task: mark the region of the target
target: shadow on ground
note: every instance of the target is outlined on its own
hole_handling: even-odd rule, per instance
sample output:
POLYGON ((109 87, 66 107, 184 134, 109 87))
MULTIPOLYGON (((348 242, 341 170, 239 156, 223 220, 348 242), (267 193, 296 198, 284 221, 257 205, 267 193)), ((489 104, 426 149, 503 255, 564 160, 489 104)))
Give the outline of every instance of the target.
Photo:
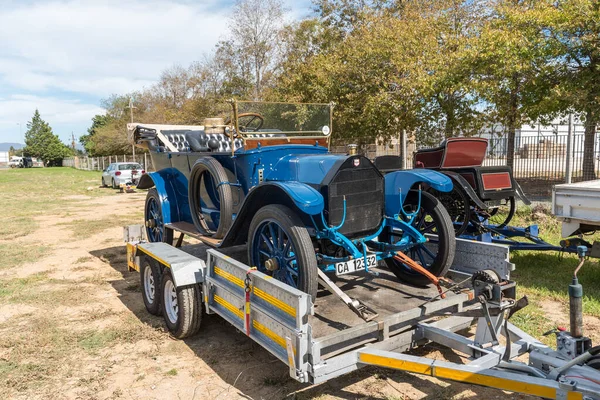
MULTIPOLYGON (((426 399, 449 399, 457 395, 463 399, 474 398, 499 399, 507 396, 502 392, 463 384, 441 385, 427 378, 392 370, 373 367, 366 367, 316 386, 301 384, 291 379, 286 365, 224 320, 215 315, 204 316, 200 332, 192 338, 184 340, 188 347, 201 359, 224 381, 235 388, 241 395, 251 399, 310 399, 328 394, 343 399, 365 399, 382 400, 412 398, 419 395, 426 399), (356 384, 361 384, 360 388, 352 388, 356 384)), ((89 252, 94 256, 109 264, 113 269, 121 274, 122 278, 110 282, 119 295, 121 302, 141 321, 154 327, 165 327, 162 318, 150 315, 145 309, 140 291, 140 278, 138 273, 127 271, 126 252, 124 245, 89 252)), ((460 362, 461 358, 451 351, 434 345, 427 345, 412 354, 424 355, 433 351, 440 351, 447 360, 460 362)), ((516 399, 527 397, 511 396, 516 399)), ((226 394, 219 398, 228 398, 226 394)))

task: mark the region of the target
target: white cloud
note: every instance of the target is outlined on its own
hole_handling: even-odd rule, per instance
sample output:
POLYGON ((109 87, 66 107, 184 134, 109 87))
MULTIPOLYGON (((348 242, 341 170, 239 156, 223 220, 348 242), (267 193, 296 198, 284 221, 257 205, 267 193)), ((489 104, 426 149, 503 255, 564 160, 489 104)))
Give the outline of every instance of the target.
MULTIPOLYGON (((88 104, 74 100, 65 100, 48 96, 43 97, 31 95, 13 95, 5 98, 0 98, 0 142, 22 142, 20 134, 24 133, 26 129, 26 124, 31 118, 36 108, 40 110, 41 117, 54 128, 54 132, 60 135, 62 139, 66 140, 73 126, 89 126, 93 115, 103 113, 103 109, 93 104, 88 104), (18 123, 23 124, 20 128, 18 123)), ((85 132, 76 130, 76 134, 81 134, 85 132)))
POLYGON ((53 90, 72 91, 101 96, 138 89, 156 80, 162 70, 175 63, 187 64, 213 49, 214 45, 227 31, 227 10, 218 8, 216 3, 205 2, 201 3, 151 0, 99 1, 54 1, 44 2, 18 2, 11 8, 4 5, 0 18, 0 82, 15 88, 32 91, 53 90))

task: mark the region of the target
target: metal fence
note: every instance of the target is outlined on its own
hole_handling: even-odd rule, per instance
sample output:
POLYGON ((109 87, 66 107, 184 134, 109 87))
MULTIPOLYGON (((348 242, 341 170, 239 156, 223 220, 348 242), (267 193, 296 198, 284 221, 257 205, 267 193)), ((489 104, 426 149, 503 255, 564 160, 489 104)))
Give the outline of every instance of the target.
POLYGON ((71 167, 84 170, 96 170, 101 171, 107 168, 112 162, 136 162, 141 164, 146 171, 152 171, 153 167, 151 157, 146 153, 141 154, 131 155, 118 155, 98 157, 79 156, 71 157, 63 159, 62 165, 65 167, 71 167))

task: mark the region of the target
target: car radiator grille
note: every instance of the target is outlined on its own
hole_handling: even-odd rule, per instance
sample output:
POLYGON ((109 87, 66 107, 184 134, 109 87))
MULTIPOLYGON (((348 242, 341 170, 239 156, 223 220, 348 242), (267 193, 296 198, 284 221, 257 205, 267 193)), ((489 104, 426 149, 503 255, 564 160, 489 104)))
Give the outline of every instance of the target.
POLYGON ((328 221, 330 226, 336 226, 341 223, 343 216, 343 200, 346 196, 346 218, 340 232, 350 237, 357 237, 367 235, 376 231, 382 222, 384 206, 384 181, 382 176, 368 160, 362 158, 360 167, 354 167, 351 162, 345 162, 335 176, 328 185, 328 193, 326 197, 328 202, 328 221))

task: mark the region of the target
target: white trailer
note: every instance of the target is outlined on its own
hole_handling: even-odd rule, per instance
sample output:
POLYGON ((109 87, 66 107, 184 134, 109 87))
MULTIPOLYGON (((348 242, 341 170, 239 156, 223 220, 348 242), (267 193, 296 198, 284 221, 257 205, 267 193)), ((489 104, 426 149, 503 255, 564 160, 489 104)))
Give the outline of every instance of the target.
POLYGON ((176 245, 144 242, 142 226, 125 228, 129 269, 140 272, 143 299, 148 311, 157 315, 162 313, 166 324, 174 337, 185 338, 200 330, 203 314, 218 314, 287 365, 292 378, 307 384, 317 384, 369 365, 373 365, 554 399, 600 399, 600 371, 594 366, 600 364, 600 347, 578 349, 566 333, 556 333, 561 346, 556 352, 508 322, 511 315, 527 304, 526 298, 516 301, 516 287, 509 277, 514 266, 509 260, 509 250, 507 246, 457 239, 457 253, 448 277, 457 282, 441 297, 434 288, 413 287, 401 283, 384 269, 375 274, 337 276, 335 284, 344 287, 344 293, 377 311, 376 320, 366 321, 335 296, 321 292, 314 303, 309 295, 245 265, 247 249, 243 246, 217 250, 204 244, 182 246, 182 234, 176 245), (462 354, 467 360, 466 364, 442 361, 403 353, 430 342, 435 342, 462 354), (474 327, 474 335, 457 334, 474 327))
MULTIPOLYGON (((555 185, 552 193, 553 213, 562 223, 562 236, 566 238, 575 235, 580 235, 600 230, 600 180, 592 180, 583 182, 555 185)), ((597 243, 592 249, 591 256, 600 257, 600 247, 597 243)))

